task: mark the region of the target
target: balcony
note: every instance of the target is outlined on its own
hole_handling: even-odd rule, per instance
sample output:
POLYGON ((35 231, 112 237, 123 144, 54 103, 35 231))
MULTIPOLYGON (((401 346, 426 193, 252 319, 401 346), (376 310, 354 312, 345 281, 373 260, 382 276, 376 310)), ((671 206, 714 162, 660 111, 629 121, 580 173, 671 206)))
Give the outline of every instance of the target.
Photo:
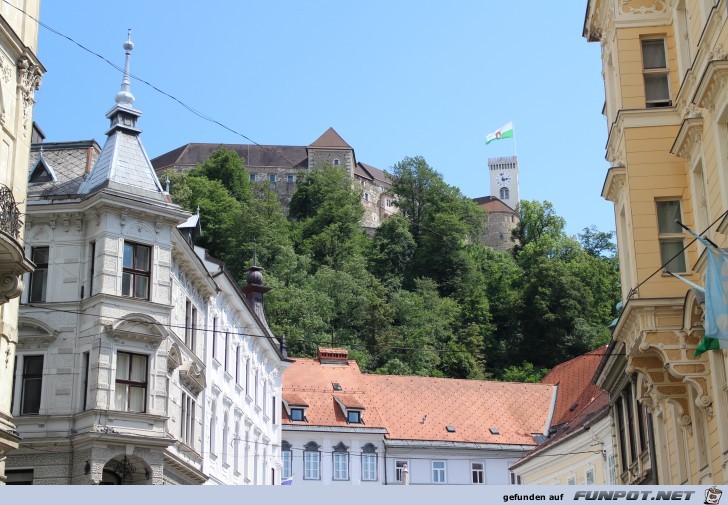
POLYGON ((35 266, 25 257, 23 248, 19 241, 21 237, 23 223, 20 218, 21 214, 11 190, 0 183, 0 305, 19 296, 23 289, 20 276, 27 272, 31 272, 35 266))

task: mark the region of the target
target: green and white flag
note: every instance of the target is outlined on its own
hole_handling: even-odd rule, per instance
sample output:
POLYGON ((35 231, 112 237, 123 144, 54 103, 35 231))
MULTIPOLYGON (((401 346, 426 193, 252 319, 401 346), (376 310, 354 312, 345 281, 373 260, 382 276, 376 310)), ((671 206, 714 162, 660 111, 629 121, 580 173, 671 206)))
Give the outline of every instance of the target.
POLYGON ((494 132, 486 135, 486 145, 493 141, 508 138, 514 138, 514 133, 512 121, 508 123, 494 132))

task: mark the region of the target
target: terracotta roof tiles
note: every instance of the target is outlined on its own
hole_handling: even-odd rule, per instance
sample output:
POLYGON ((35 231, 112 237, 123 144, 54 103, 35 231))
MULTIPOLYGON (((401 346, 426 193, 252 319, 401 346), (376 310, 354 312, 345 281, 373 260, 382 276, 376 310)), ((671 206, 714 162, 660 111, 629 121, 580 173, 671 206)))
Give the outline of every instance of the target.
MULTIPOLYGON (((283 374, 284 399, 290 394, 299 395, 308 402, 306 417, 310 426, 347 426, 339 401, 347 408, 365 409, 362 418, 364 426, 386 428, 389 439, 536 445, 531 433, 546 433, 556 387, 548 384, 528 384, 422 377, 361 374, 356 361, 349 361, 348 365, 322 364, 314 359, 297 359, 283 374), (336 381, 341 387, 341 391, 335 391, 332 385, 336 381), (492 434, 489 428, 497 428, 500 434, 492 434), (454 426, 455 432, 449 432, 446 426, 454 426)), ((284 424, 292 423, 284 419, 284 424)))

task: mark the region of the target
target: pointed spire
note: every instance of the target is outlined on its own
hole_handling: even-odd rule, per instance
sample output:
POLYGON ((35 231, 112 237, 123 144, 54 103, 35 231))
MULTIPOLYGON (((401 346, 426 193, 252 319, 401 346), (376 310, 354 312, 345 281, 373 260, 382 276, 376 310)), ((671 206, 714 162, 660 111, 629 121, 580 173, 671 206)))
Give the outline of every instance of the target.
POLYGON ((123 45, 125 52, 125 66, 121 86, 121 90, 116 94, 115 101, 119 106, 133 109, 133 106, 135 99, 130 90, 131 85, 130 82, 130 58, 131 52, 134 47, 134 45, 131 39, 131 29, 129 29, 127 41, 123 45))
POLYGON ((200 207, 198 204, 196 211, 196 214, 199 218, 200 214, 200 207))
POLYGON ((257 264, 257 242, 258 241, 254 240, 254 247, 253 266, 255 267, 259 266, 257 264))

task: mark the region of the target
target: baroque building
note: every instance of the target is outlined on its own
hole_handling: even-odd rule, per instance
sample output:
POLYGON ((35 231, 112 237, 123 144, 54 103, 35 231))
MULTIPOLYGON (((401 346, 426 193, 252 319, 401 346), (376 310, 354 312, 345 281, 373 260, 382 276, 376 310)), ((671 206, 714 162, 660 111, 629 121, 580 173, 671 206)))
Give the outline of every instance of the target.
POLYGON ((235 284, 223 264, 191 244, 201 229, 199 219, 172 203, 157 177, 140 140, 139 117, 130 88, 129 71, 132 41, 125 41, 126 63, 120 91, 106 117, 111 121, 103 149, 93 141, 35 144, 28 169, 29 193, 25 253, 35 261, 35 271, 25 276, 12 394, 12 411, 23 443, 7 458, 8 478, 18 484, 274 484, 279 477, 281 465, 279 452, 280 418, 273 406, 280 395, 281 375, 288 363, 283 342, 274 337, 265 321, 262 296, 267 290, 259 266, 251 267, 244 289, 235 284))
POLYGON ((38 25, 33 18, 37 19, 40 11, 40 0, 23 1, 11 0, 0 4, 0 363, 0 485, 5 483, 5 459, 7 452, 17 448, 19 440, 11 413, 12 385, 15 361, 14 357, 18 341, 19 296, 24 288, 20 277, 33 269, 34 265, 22 245, 24 234, 24 215, 26 211, 27 167, 30 148, 34 94, 40 84, 41 77, 45 70, 37 58, 38 25))
POLYGON ((685 233, 681 223, 725 248, 728 228, 728 59, 728 7, 725 0, 587 0, 583 36, 589 41, 600 43, 605 93, 604 113, 608 131, 606 156, 609 166, 601 196, 614 203, 623 307, 606 354, 597 373, 597 384, 609 392, 618 483, 700 484, 728 482, 728 387, 725 351, 715 350, 693 356, 703 334, 703 295, 667 272, 675 273, 700 286, 705 282, 706 250, 685 233))
POLYGON ((365 214, 360 225, 366 229, 376 229, 385 218, 397 211, 390 189, 391 185, 390 176, 383 171, 367 164, 357 161, 354 150, 333 128, 330 128, 308 146, 269 146, 238 144, 212 144, 190 143, 154 158, 152 164, 160 176, 165 170, 180 171, 189 170, 205 162, 214 151, 222 147, 235 151, 243 160, 251 181, 262 184, 268 184, 276 193, 285 213, 288 214, 288 206, 297 186, 296 181, 300 174, 328 165, 340 167, 348 172, 356 187, 360 191, 365 214))

